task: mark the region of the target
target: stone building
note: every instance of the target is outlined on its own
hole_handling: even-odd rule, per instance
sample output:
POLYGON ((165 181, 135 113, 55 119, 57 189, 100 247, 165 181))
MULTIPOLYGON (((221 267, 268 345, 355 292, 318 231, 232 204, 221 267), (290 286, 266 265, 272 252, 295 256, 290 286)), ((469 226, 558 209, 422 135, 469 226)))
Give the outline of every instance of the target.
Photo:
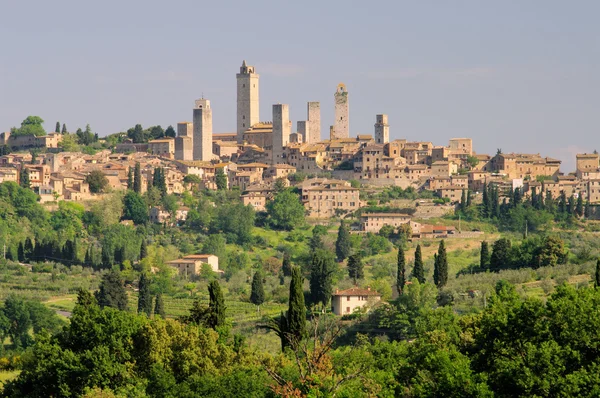
POLYGON ((177 269, 181 275, 188 276, 194 276, 199 275, 204 264, 209 264, 213 272, 219 272, 219 260, 217 256, 209 254, 201 254, 197 255, 189 255, 177 260, 168 261, 167 265, 171 266, 177 269))
POLYGON ((385 144, 389 143, 389 131, 388 116, 385 114, 381 114, 376 116, 375 130, 374 135, 376 144, 385 144))
POLYGON ((240 73, 236 75, 237 81, 237 139, 238 143, 242 143, 244 138, 244 132, 249 128, 260 122, 259 109, 259 76, 255 71, 254 66, 248 66, 244 60, 240 69, 240 73))
POLYGON ((212 160, 212 135, 213 131, 212 126, 212 111, 209 100, 203 99, 199 99, 195 101, 195 106, 193 112, 193 160, 206 161, 212 160))
POLYGON ((335 117, 331 139, 340 138, 349 138, 349 103, 348 92, 345 83, 341 83, 337 87, 335 95, 334 93, 335 103, 335 117))
POLYGON ((177 136, 175 139, 175 159, 189 161, 193 160, 193 122, 181 122, 177 124, 177 136))
POLYGON ((317 179, 304 180, 301 186, 301 198, 309 217, 324 218, 329 218, 335 215, 336 211, 347 212, 357 211, 360 207, 359 188, 353 188, 349 182, 340 180, 317 179))
POLYGON ((374 291, 369 288, 363 289, 354 286, 353 288, 345 290, 336 290, 332 298, 332 312, 337 315, 347 315, 352 314, 355 310, 370 306, 381 300, 381 294, 374 291))
POLYGON ((291 125, 289 118, 289 106, 286 104, 273 104, 273 125, 272 140, 273 144, 272 149, 272 158, 271 163, 276 164, 284 162, 283 156, 284 152, 284 147, 288 145, 290 133, 291 133, 290 129, 291 125))
POLYGON ((148 142, 148 150, 151 154, 167 158, 174 158, 175 148, 175 140, 170 137, 167 138, 157 139, 148 142))
POLYGON ((320 102, 307 102, 307 128, 308 136, 304 138, 306 143, 313 143, 321 141, 321 127, 320 106, 320 102))

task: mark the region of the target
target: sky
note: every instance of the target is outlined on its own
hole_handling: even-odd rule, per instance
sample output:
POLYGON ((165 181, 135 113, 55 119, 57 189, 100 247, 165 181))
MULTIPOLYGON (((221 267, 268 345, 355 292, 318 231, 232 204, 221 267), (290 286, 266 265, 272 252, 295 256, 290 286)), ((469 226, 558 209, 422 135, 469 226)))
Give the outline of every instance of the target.
POLYGON ((211 101, 214 133, 236 131, 236 75, 244 58, 260 76, 260 120, 271 120, 272 103, 289 103, 294 129, 298 120, 305 120, 307 101, 321 101, 322 137, 333 122, 334 93, 338 83, 345 82, 349 91, 351 135, 372 134, 376 114, 388 113, 391 139, 432 141, 436 145, 446 145, 452 137, 471 137, 476 153, 516 152, 535 153, 563 159, 563 172, 573 171, 575 154, 600 149, 600 24, 596 23, 600 10, 599 1, 510 0, 394 1, 317 0, 289 1, 252 0, 236 1, 167 1, 107 0, 92 2, 77 0, 0 1, 0 131, 18 125, 29 114, 43 117, 46 129, 52 131, 57 120, 73 131, 88 124, 101 136, 126 130, 136 124, 165 126, 191 120, 194 100, 203 96, 211 101))

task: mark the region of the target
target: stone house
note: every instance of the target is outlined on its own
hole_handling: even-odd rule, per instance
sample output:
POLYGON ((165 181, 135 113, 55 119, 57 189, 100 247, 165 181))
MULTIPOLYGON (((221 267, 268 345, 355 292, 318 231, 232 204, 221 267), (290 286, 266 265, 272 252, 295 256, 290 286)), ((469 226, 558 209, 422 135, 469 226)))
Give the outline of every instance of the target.
POLYGON ((266 204, 267 196, 263 194, 259 193, 251 192, 253 193, 248 193, 244 195, 241 195, 242 202, 245 206, 249 205, 253 207, 255 211, 266 211, 266 204))
POLYGON ((361 215, 360 220, 361 231, 374 233, 378 233, 385 224, 397 228, 404 224, 411 222, 411 216, 407 214, 397 213, 365 213, 361 215))
POLYGON ((353 288, 345 290, 336 290, 332 298, 332 312, 337 315, 343 315, 352 314, 356 309, 367 308, 373 305, 381 300, 381 294, 371 289, 372 288, 362 289, 354 286, 353 288))
POLYGON ((189 255, 176 260, 168 261, 167 264, 177 269, 181 275, 188 276, 192 276, 199 275, 204 264, 209 264, 214 272, 219 272, 219 260, 217 256, 210 254, 196 254, 194 255, 189 255))
POLYGON ((307 211, 309 217, 324 218, 329 218, 335 215, 337 209, 339 211, 351 212, 360 208, 359 189, 351 187, 350 182, 339 180, 315 179, 303 181, 301 188, 301 199, 307 211))

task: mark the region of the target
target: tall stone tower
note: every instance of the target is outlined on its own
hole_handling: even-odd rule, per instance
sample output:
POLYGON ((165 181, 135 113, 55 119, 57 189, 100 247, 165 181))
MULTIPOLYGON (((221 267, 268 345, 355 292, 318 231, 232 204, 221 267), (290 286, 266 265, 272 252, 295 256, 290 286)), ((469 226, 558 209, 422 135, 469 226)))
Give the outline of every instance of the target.
POLYGON ((389 143, 389 132, 388 115, 384 114, 379 114, 381 115, 376 115, 376 122, 374 126, 375 128, 374 135, 376 144, 384 144, 389 143))
POLYGON ((259 75, 255 73, 255 67, 247 65, 245 59, 240 68, 240 73, 236 75, 237 79, 237 142, 242 144, 244 132, 253 125, 259 122, 259 75))
POLYGON ((195 101, 195 106, 193 112, 193 160, 210 161, 212 158, 212 136, 213 132, 212 127, 212 111, 210 105, 210 101, 205 99, 199 99, 195 101))
POLYGON ((336 93, 334 94, 335 102, 335 109, 334 132, 334 138, 349 138, 349 109, 348 92, 344 83, 340 83, 337 87, 336 93))
POLYGON ((307 128, 308 136, 304 138, 306 138, 306 142, 312 143, 321 141, 321 131, 320 108, 320 102, 308 102, 307 107, 307 128))
POLYGON ((302 142, 308 142, 309 136, 310 135, 309 130, 309 126, 307 121, 297 121, 297 130, 296 128, 297 133, 301 135, 302 137, 302 142))
POLYGON ((175 159, 178 160, 190 161, 193 160, 193 122, 181 122, 177 124, 177 136, 175 139, 175 159))
POLYGON ((274 104, 272 112, 273 123, 272 138, 273 147, 272 150, 272 164, 283 163, 283 147, 289 143, 289 138, 291 130, 291 124, 289 118, 289 105, 285 104, 274 104))

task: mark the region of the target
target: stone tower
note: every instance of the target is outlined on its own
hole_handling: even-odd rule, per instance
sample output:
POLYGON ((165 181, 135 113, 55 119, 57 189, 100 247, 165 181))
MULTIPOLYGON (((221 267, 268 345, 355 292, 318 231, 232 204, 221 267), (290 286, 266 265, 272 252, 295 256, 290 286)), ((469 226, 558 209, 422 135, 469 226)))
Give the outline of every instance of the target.
POLYGON ((259 75, 255 73, 255 67, 247 65, 245 59, 240 68, 240 73, 236 75, 237 79, 237 142, 242 144, 244 132, 253 125, 259 122, 259 75))
POLYGON ((272 150, 272 164, 283 163, 283 147, 287 146, 291 130, 291 124, 289 118, 289 105, 285 104, 274 104, 272 112, 273 123, 272 138, 273 147, 272 150))
POLYGON ((297 121, 297 130, 296 128, 297 133, 301 135, 302 137, 302 142, 310 142, 306 140, 310 139, 309 138, 309 126, 307 121, 297 121))
POLYGON ((341 83, 337 85, 337 89, 335 95, 334 93, 335 103, 334 138, 349 138, 349 110, 348 93, 345 84, 341 83))
POLYGON ((312 143, 321 141, 321 131, 320 108, 320 102, 308 102, 307 107, 307 128, 308 136, 304 138, 306 138, 306 142, 312 143))
POLYGON ((181 122, 177 124, 177 136, 175 139, 175 159, 189 161, 193 160, 193 122, 181 122))
POLYGON ((205 99, 199 99, 195 101, 195 106, 193 112, 193 160, 210 161, 212 158, 212 111, 210 105, 210 101, 205 99))
POLYGON ((374 126, 375 128, 374 135, 376 144, 384 144, 389 143, 389 131, 388 116, 385 114, 376 115, 376 122, 374 126))

